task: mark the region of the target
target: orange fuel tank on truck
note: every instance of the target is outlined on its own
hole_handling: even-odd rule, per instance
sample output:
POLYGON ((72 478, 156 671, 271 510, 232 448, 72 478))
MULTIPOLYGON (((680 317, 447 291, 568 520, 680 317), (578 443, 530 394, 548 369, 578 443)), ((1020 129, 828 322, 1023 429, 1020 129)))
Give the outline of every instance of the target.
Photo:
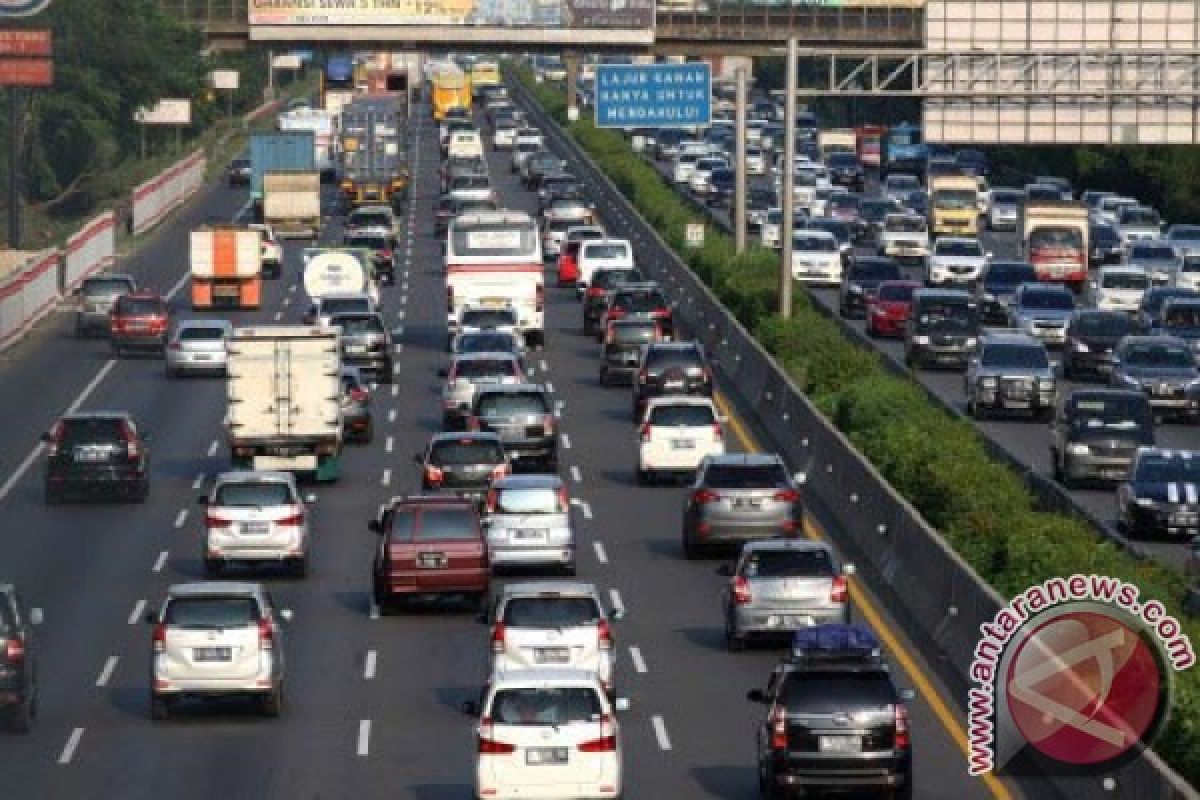
POLYGON ((211 226, 192 231, 190 237, 190 266, 193 309, 231 308, 242 309, 258 309, 261 303, 262 285, 262 244, 260 231, 236 226, 211 226))

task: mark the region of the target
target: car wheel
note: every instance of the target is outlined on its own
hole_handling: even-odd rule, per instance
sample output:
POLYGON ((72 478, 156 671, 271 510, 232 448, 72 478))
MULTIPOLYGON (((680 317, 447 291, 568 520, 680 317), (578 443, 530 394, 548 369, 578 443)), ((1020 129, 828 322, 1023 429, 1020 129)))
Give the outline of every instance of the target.
POLYGON ((878 338, 879 334, 873 322, 868 321, 866 328, 866 333, 869 338, 874 339, 878 338))
POLYGON ((599 382, 601 386, 606 387, 610 385, 610 378, 609 373, 607 369, 602 367, 599 372, 599 382))
POLYGON ((577 572, 577 568, 576 563, 573 561, 567 564, 563 567, 562 571, 565 576, 572 577, 576 576, 577 572))
POLYGON ((290 571, 293 578, 298 579, 303 579, 308 576, 309 562, 307 557, 301 557, 293 560, 290 566, 290 571))
POLYGON ((168 366, 165 369, 165 375, 167 379, 176 379, 180 377, 180 371, 176 368, 168 366))
POLYGON ((381 384, 390 384, 394 382, 395 376, 394 367, 394 363, 390 360, 385 362, 380 371, 378 382, 381 384))
POLYGON ((62 496, 58 491, 47 486, 44 492, 44 502, 46 506, 51 506, 60 504, 62 500, 62 496))
POLYGON ((261 699, 261 709, 263 714, 268 717, 277 717, 281 714, 284 700, 283 687, 281 682, 261 699))
POLYGON ((143 481, 140 485, 135 488, 132 494, 133 501, 137 503, 143 503, 147 500, 150 490, 148 481, 143 481))
POLYGON ((891 794, 892 800, 912 800, 914 794, 913 781, 910 774, 906 780, 904 786, 894 789, 891 794))
POLYGON ((23 702, 11 711, 7 721, 9 730, 15 733, 22 734, 27 734, 31 732, 35 713, 34 702, 32 697, 27 697, 23 702))
POLYGON ((543 467, 546 472, 551 473, 557 473, 559 468, 559 462, 557 454, 546 458, 543 462, 543 467))
POLYGON ((651 484, 649 471, 638 468, 636 471, 636 481, 639 486, 646 486, 651 484))
POLYGON ((150 715, 152 720, 159 721, 164 721, 169 718, 171 711, 171 704, 168 698, 152 694, 150 701, 150 715))

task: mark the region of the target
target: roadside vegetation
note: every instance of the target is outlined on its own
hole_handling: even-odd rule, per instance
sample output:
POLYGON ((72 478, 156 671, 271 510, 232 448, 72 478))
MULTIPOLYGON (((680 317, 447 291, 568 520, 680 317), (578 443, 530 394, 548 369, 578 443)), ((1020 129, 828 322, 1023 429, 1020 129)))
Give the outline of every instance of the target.
MULTIPOLYGON (((1051 577, 1093 572, 1119 578, 1140 586, 1143 598, 1159 598, 1179 621, 1195 647, 1200 643, 1200 624, 1186 618, 1181 604, 1188 585, 1187 578, 1152 561, 1139 561, 1100 538, 1086 522, 1061 514, 1042 511, 1016 471, 990 457, 975 427, 935 406, 915 382, 889 374, 876 353, 845 339, 836 323, 815 309, 801 285, 796 286, 792 318, 777 315, 779 257, 772 251, 754 247, 737 256, 731 237, 708 225, 703 248, 685 247, 686 224, 707 221, 636 154, 618 132, 596 128, 588 118, 567 124, 565 99, 560 87, 535 83, 527 69, 516 68, 516 75, 542 106, 565 128, 658 232, 772 354, 803 391, 986 581, 1007 597, 1051 577)), ((1172 716, 1155 750, 1193 785, 1200 785, 1200 669, 1176 675, 1172 716)))

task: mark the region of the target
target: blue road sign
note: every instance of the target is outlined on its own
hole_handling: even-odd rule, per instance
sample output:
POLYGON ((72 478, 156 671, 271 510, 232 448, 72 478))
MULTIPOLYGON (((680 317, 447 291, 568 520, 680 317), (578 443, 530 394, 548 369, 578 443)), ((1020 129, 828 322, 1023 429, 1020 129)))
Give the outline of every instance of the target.
POLYGON ((705 63, 637 65, 603 64, 595 66, 595 124, 603 128, 651 128, 698 127, 710 124, 712 101, 711 66, 705 63))

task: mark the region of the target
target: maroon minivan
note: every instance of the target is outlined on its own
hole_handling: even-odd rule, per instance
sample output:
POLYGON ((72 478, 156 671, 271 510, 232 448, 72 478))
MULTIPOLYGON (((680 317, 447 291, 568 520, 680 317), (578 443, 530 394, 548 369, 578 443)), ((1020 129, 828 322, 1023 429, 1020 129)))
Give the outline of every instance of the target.
POLYGON ((426 599, 455 595, 481 607, 488 595, 490 576, 489 558, 476 504, 468 500, 451 496, 412 496, 394 498, 382 506, 378 517, 369 522, 369 528, 380 536, 380 544, 376 551, 373 568, 373 596, 381 613, 385 613, 399 601, 409 599, 426 599))

